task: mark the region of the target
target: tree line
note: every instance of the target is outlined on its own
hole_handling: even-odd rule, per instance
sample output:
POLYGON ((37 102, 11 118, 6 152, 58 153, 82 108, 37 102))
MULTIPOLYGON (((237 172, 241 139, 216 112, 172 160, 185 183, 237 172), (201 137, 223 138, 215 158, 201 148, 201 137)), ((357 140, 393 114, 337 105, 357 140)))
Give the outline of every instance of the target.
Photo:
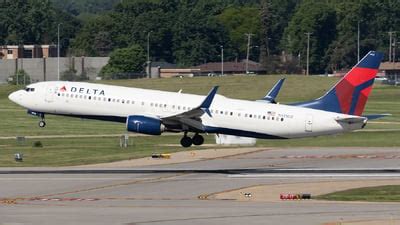
POLYGON ((57 25, 61 24, 62 49, 67 54, 78 56, 113 56, 114 66, 110 65, 105 69, 107 73, 135 71, 140 72, 146 60, 147 46, 149 42, 151 60, 175 63, 182 67, 198 65, 202 63, 220 61, 222 46, 226 61, 246 59, 249 35, 251 39, 249 51, 251 60, 263 62, 269 73, 297 73, 305 67, 308 36, 305 34, 310 32, 310 72, 317 74, 351 67, 357 60, 357 38, 360 34, 360 51, 361 57, 370 50, 389 51, 389 37, 387 32, 400 30, 400 5, 398 0, 327 0, 323 1, 313 0, 123 0, 105 1, 83 0, 79 1, 71 0, 2 0, 0 4, 0 44, 43 44, 56 43, 57 33, 57 25), (138 62, 133 65, 121 67, 119 55, 138 62))

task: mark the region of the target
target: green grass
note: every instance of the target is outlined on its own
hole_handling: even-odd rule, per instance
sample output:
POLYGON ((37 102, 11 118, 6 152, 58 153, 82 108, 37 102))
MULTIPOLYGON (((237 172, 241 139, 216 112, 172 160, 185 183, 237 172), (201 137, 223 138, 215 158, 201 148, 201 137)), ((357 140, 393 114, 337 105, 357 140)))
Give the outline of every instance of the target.
MULTIPOLYGON (((119 141, 118 137, 112 138, 81 138, 75 139, 57 138, 49 139, 44 137, 39 140, 45 144, 43 149, 35 149, 28 143, 24 146, 18 146, 15 140, 0 140, 0 166, 39 166, 74 165, 90 163, 107 162, 130 158, 136 158, 149 155, 157 149, 159 144, 178 144, 180 136, 163 136, 161 137, 134 137, 135 145, 126 150, 122 150, 118 148, 119 141), (23 152, 28 159, 23 163, 17 164, 12 161, 14 152, 23 152)), ((358 132, 334 136, 287 140, 257 140, 257 146, 279 147, 314 146, 400 146, 400 88, 376 84, 366 108, 366 114, 389 113, 393 115, 367 125, 366 129, 373 129, 375 132, 358 132)), ((62 135, 117 135, 125 133, 125 128, 124 124, 87 120, 56 116, 46 116, 47 127, 43 130, 37 126, 38 118, 26 114, 26 110, 9 101, 7 97, 9 93, 23 87, 18 87, 0 84, 0 137, 33 136, 62 135)), ((102 83, 125 86, 173 91, 178 91, 182 88, 184 93, 205 94, 215 85, 220 85, 219 94, 233 98, 254 100, 262 98, 281 76, 229 76, 225 77, 213 77, 158 79, 125 80, 117 81, 102 81, 102 83)), ((287 103, 314 99, 324 94, 338 79, 334 78, 322 77, 288 76, 278 98, 281 103, 287 103)), ((181 151, 186 149, 178 147, 164 147, 159 151, 181 151)), ((207 143, 213 143, 213 136, 208 136, 207 143)))
POLYGON ((317 199, 321 200, 344 201, 358 201, 381 202, 400 202, 400 185, 387 185, 389 186, 384 186, 372 187, 352 189, 328 194, 315 197, 317 199))
MULTIPOLYGON (((18 143, 14 140, 0 141, 1 154, 0 157, 0 165, 4 167, 37 166, 67 166, 88 164, 108 162, 139 158, 149 156, 154 153, 170 153, 184 150, 175 144, 179 143, 180 136, 143 137, 130 137, 130 145, 126 148, 120 148, 119 143, 119 137, 83 138, 27 139, 24 144, 18 143), (23 163, 14 161, 14 153, 23 153, 24 159, 23 163), (33 147, 35 141, 40 141, 44 147, 33 147)), ((194 147, 193 150, 198 150, 203 149, 206 147, 194 147)), ((210 143, 211 139, 210 137, 206 139, 206 143, 210 143)))

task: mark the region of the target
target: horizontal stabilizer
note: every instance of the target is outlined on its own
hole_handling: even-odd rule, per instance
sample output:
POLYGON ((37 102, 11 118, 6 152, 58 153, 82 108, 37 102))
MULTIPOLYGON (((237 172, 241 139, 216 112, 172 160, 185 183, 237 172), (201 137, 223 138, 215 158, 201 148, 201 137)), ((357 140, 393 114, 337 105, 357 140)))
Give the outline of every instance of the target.
POLYGON ((336 121, 340 123, 340 122, 345 123, 351 124, 358 123, 366 123, 367 120, 369 120, 365 117, 339 117, 335 119, 336 121))
POLYGON ((391 114, 375 114, 371 115, 364 115, 362 116, 368 118, 368 120, 373 120, 388 116, 391 116, 391 114))

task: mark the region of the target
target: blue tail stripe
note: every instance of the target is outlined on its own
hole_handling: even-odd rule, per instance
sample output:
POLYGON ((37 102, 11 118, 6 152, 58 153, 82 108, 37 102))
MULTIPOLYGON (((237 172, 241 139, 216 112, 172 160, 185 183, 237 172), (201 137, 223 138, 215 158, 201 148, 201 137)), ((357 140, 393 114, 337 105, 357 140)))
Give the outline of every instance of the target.
POLYGON ((357 67, 374 69, 378 69, 380 65, 381 61, 383 57, 383 54, 384 53, 371 51, 371 52, 366 55, 356 66, 357 67))
POLYGON ((351 106, 349 114, 354 115, 355 110, 358 102, 358 100, 361 94, 361 91, 365 89, 366 88, 370 87, 374 82, 374 78, 363 83, 356 87, 352 96, 352 99, 351 106))

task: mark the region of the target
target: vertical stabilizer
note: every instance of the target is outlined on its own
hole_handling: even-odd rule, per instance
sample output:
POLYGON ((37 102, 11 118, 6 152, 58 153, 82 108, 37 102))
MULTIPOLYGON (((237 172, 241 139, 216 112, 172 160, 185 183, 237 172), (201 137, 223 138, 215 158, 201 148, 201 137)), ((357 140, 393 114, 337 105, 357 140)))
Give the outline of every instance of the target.
POLYGON ((383 54, 379 52, 371 51, 355 66, 333 87, 324 96, 312 101, 293 104, 294 105, 308 108, 319 109, 321 110, 360 116, 363 112, 370 93, 382 59, 383 58, 383 54))

